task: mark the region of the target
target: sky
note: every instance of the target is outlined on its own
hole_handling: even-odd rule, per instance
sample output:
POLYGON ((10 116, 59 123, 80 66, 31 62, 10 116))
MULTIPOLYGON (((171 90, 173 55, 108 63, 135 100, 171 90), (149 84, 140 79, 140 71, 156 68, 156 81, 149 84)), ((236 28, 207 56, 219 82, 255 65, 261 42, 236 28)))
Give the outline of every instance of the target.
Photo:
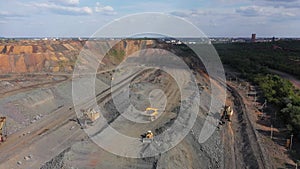
POLYGON ((183 18, 197 26, 201 30, 209 37, 250 37, 252 33, 256 33, 258 37, 300 37, 300 0, 150 0, 51 0, 0 0, 0 37, 89 37, 103 26, 121 17, 132 14, 147 12, 159 12, 183 18))

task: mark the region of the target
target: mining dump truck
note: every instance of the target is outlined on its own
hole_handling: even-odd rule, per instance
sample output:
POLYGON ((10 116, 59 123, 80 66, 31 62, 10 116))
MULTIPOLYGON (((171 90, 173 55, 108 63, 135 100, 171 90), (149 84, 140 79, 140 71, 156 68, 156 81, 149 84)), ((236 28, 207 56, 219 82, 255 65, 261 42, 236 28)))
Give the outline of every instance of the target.
POLYGON ((153 140, 154 135, 150 129, 149 131, 148 131, 143 135, 142 136, 142 142, 145 143, 151 143, 153 140))
POLYGON ((89 124, 90 125, 94 125, 93 124, 100 116, 100 112, 98 112, 93 109, 89 109, 85 110, 80 110, 84 113, 83 114, 80 118, 77 119, 79 124, 80 124, 82 128, 87 128, 89 124))
POLYGON ((100 113, 98 112, 93 109, 89 109, 89 110, 84 112, 84 114, 87 118, 93 122, 94 122, 100 117, 100 113))
POLYGON ((225 106, 222 114, 220 123, 223 124, 226 122, 223 120, 229 120, 227 121, 231 122, 231 118, 233 114, 233 109, 229 106, 225 106))
POLYGON ((158 109, 157 108, 153 108, 149 107, 150 108, 146 108, 146 109, 143 113, 142 111, 142 115, 146 116, 151 121, 155 121, 153 120, 157 119, 158 113, 158 109))
POLYGON ((0 143, 5 141, 7 137, 6 124, 6 117, 0 117, 0 143))

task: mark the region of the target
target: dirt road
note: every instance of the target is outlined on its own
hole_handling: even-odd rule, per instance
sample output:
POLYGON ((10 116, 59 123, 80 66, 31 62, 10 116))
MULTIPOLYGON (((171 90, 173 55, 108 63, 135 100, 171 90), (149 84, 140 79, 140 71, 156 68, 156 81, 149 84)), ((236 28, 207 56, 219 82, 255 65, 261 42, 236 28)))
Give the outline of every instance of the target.
POLYGON ((228 147, 231 147, 231 151, 224 151, 230 153, 234 159, 236 168, 269 168, 267 161, 264 156, 264 154, 261 149, 261 146, 257 137, 257 132, 253 123, 249 116, 249 112, 246 107, 244 103, 243 97, 242 97, 231 83, 227 83, 228 85, 228 89, 231 93, 234 105, 234 109, 237 115, 233 117, 233 122, 228 124, 226 129, 225 138, 231 137, 229 141, 229 145, 227 142, 228 147))
MULTIPOLYGON (((0 146, 0 169, 13 168, 17 167, 30 169, 33 168, 39 168, 41 165, 50 160, 61 152, 69 147, 76 142, 77 142, 86 137, 86 135, 76 122, 70 120, 76 118, 76 114, 73 110, 71 105, 64 105, 66 106, 58 108, 58 109, 34 124, 27 127, 20 131, 9 136, 8 140, 0 146), (24 158, 29 157, 27 156, 32 156, 32 159, 25 160, 24 158), (21 162, 23 164, 17 164, 21 162)), ((96 95, 98 100, 104 99, 111 96, 110 92, 116 92, 114 91, 109 91, 110 87, 96 95)), ((130 82, 128 81, 128 75, 124 79, 116 84, 120 86, 130 82)), ((129 76, 133 76, 141 72, 136 72, 129 76)), ((89 101, 85 102, 88 106, 89 101)), ((120 90, 120 88, 116 88, 116 90, 120 90)))
POLYGON ((272 69, 268 69, 269 71, 280 76, 285 79, 289 80, 296 88, 300 89, 300 80, 294 77, 294 76, 287 73, 272 69))
POLYGON ((8 97, 9 96, 19 93, 28 91, 39 88, 46 88, 50 86, 54 86, 53 85, 61 83, 65 81, 70 80, 71 75, 60 75, 55 77, 63 78, 62 79, 55 81, 48 82, 42 83, 31 85, 24 87, 20 87, 20 88, 9 91, 3 92, 0 93, 1 94, 0 98, 8 97))
MULTIPOLYGON (((76 143, 64 156, 64 163, 67 168, 75 167, 84 168, 97 168, 101 169, 108 168, 146 168, 144 169, 153 168, 222 168, 222 159, 220 159, 222 153, 219 136, 216 132, 207 143, 201 145, 198 141, 199 133, 205 119, 203 116, 204 112, 200 113, 197 119, 197 126, 193 127, 193 132, 189 132, 187 136, 172 149, 153 157, 144 157, 149 152, 156 151, 160 148, 164 148, 164 145, 174 142, 173 138, 176 131, 165 137, 163 142, 156 140, 150 144, 143 144, 140 140, 140 135, 146 131, 151 130, 158 134, 172 126, 176 116, 176 109, 173 108, 178 106, 180 94, 174 82, 169 78, 161 78, 166 79, 155 85, 166 84, 161 90, 165 90, 165 94, 168 99, 168 105, 162 115, 156 120, 147 124, 141 124, 133 122, 119 115, 115 116, 110 122, 110 126, 99 126, 102 124, 94 124, 95 129, 91 135, 94 141, 98 142, 108 148, 104 150, 96 145, 89 142, 76 143), (140 158, 127 158, 108 153, 107 150, 111 152, 119 152, 121 155, 130 157, 133 154, 140 158), (126 140, 118 134, 121 133, 138 139, 135 140, 126 140), (110 127, 118 131, 119 133, 114 132, 110 127)), ((133 100, 136 94, 142 97, 138 100, 143 100, 143 96, 148 96, 148 90, 152 90, 155 84, 154 81, 159 81, 159 78, 166 75, 156 76, 153 80, 151 75, 156 74, 154 70, 142 79, 135 79, 132 89, 137 92, 131 96, 133 100), (144 83, 148 80, 154 83, 144 83), (135 87, 141 89, 136 91, 135 87)), ((111 98, 108 98, 101 103, 110 114, 117 113, 115 106, 106 106, 111 104, 111 98)), ((184 83, 187 76, 188 75, 181 71, 182 82, 184 83)), ((157 102, 161 102, 163 97, 155 97, 157 102)), ((180 131, 180 127, 185 127, 185 124, 180 123, 178 130, 180 131)), ((185 122, 184 117, 180 116, 181 121, 185 122)))
MULTIPOLYGON (((220 127, 207 142, 200 144, 198 141, 199 132, 206 117, 203 110, 198 114, 194 128, 178 145, 169 151, 156 156, 138 159, 124 158, 111 154, 100 148, 87 139, 86 135, 75 122, 68 120, 76 117, 75 112, 67 105, 58 109, 42 120, 10 136, 8 141, 0 146, 0 168, 24 168, 28 169, 41 167, 45 162, 50 161, 56 157, 62 152, 64 152, 61 158, 64 162, 66 168, 72 168, 69 166, 96 168, 192 168, 269 168, 266 160, 260 146, 252 119, 250 118, 242 96, 238 92, 233 85, 229 83, 228 89, 231 96, 229 99, 234 106, 235 114, 231 122, 220 127)), ((162 132, 172 125, 177 118, 184 119, 184 116, 177 117, 175 109, 178 105, 180 100, 180 93, 171 78, 166 78, 166 81, 162 80, 163 74, 159 76, 154 76, 154 79, 148 77, 157 72, 153 71, 143 78, 132 80, 128 76, 136 76, 141 72, 132 75, 128 75, 118 83, 119 87, 116 87, 114 92, 118 94, 122 93, 122 87, 128 83, 137 83, 130 88, 138 92, 132 94, 132 98, 141 98, 143 96, 149 96, 149 90, 153 89, 156 81, 165 85, 160 88, 168 99, 168 104, 163 115, 152 123, 146 125, 134 123, 123 117, 117 114, 111 118, 110 125, 121 133, 138 138, 142 134, 149 129, 158 133, 162 132), (150 81, 147 86, 143 81, 150 81)), ((101 124, 92 132, 95 140, 119 146, 111 146, 111 152, 121 150, 125 156, 129 152, 142 157, 147 151, 151 151, 159 149, 161 145, 154 145, 147 146, 141 143, 139 139, 133 141, 121 139, 105 126, 101 124)), ((98 104, 106 108, 106 112, 102 112, 104 116, 109 117, 116 111, 114 107, 108 106, 111 100, 110 87, 97 94, 98 104)), ((190 87, 185 78, 188 75, 181 71, 181 81, 186 87, 190 87)), ((209 88, 202 91, 203 99, 209 100, 209 88)), ((157 102, 162 103, 164 97, 157 95, 157 102)), ((168 143, 172 143, 171 136, 166 138, 168 143)), ((144 106, 150 106, 145 103, 144 106)), ((89 105, 88 101, 85 106, 89 105)))

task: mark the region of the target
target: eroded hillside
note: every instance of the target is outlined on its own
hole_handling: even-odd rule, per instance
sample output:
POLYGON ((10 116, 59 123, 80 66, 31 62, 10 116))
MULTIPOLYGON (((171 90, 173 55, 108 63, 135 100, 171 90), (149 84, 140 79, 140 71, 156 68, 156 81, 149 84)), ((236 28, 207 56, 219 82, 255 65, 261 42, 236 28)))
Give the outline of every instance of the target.
MULTIPOLYGON (((78 56, 83 48, 92 48, 96 50, 100 50, 104 47, 107 48, 111 48, 115 41, 107 41, 103 40, 95 41, 90 41, 88 45, 84 46, 87 42, 83 40, 55 40, 57 41, 51 40, 19 40, 21 41, 8 42, 4 42, 0 43, 0 73, 14 73, 37 72, 72 72, 78 56)), ((124 40, 114 46, 114 48, 108 54, 114 57, 107 57, 103 59, 103 63, 107 65, 105 66, 115 65, 124 59, 124 57, 142 49, 149 47, 153 47, 156 42, 152 40, 124 40)))

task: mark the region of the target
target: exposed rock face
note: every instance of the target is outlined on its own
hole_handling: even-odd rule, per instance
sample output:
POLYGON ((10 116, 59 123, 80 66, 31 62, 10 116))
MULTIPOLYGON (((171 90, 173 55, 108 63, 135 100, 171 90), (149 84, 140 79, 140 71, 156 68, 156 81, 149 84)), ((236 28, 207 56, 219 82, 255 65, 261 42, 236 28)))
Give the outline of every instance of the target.
POLYGON ((42 72, 40 71, 49 72, 58 72, 56 71, 68 72, 72 71, 72 61, 74 61, 79 53, 82 47, 81 41, 44 41, 24 40, 15 42, 5 43, 0 44, 0 73, 14 73, 37 72, 42 72), (67 48, 63 45, 68 45, 71 47, 67 48))
MULTIPOLYGON (((86 42, 87 41, 73 40, 54 41, 50 40, 19 40, 21 41, 9 42, 4 42, 0 43, 0 73, 15 73, 38 72, 72 72, 78 56, 80 53, 86 42)), ((118 43, 110 51, 107 55, 102 61, 107 67, 113 66, 119 63, 127 56, 135 52, 148 47, 153 46, 156 42, 152 40, 125 40, 118 43)), ((90 48, 96 49, 101 51, 103 47, 107 48, 111 48, 112 43, 108 41, 94 41, 85 47, 90 48)))

